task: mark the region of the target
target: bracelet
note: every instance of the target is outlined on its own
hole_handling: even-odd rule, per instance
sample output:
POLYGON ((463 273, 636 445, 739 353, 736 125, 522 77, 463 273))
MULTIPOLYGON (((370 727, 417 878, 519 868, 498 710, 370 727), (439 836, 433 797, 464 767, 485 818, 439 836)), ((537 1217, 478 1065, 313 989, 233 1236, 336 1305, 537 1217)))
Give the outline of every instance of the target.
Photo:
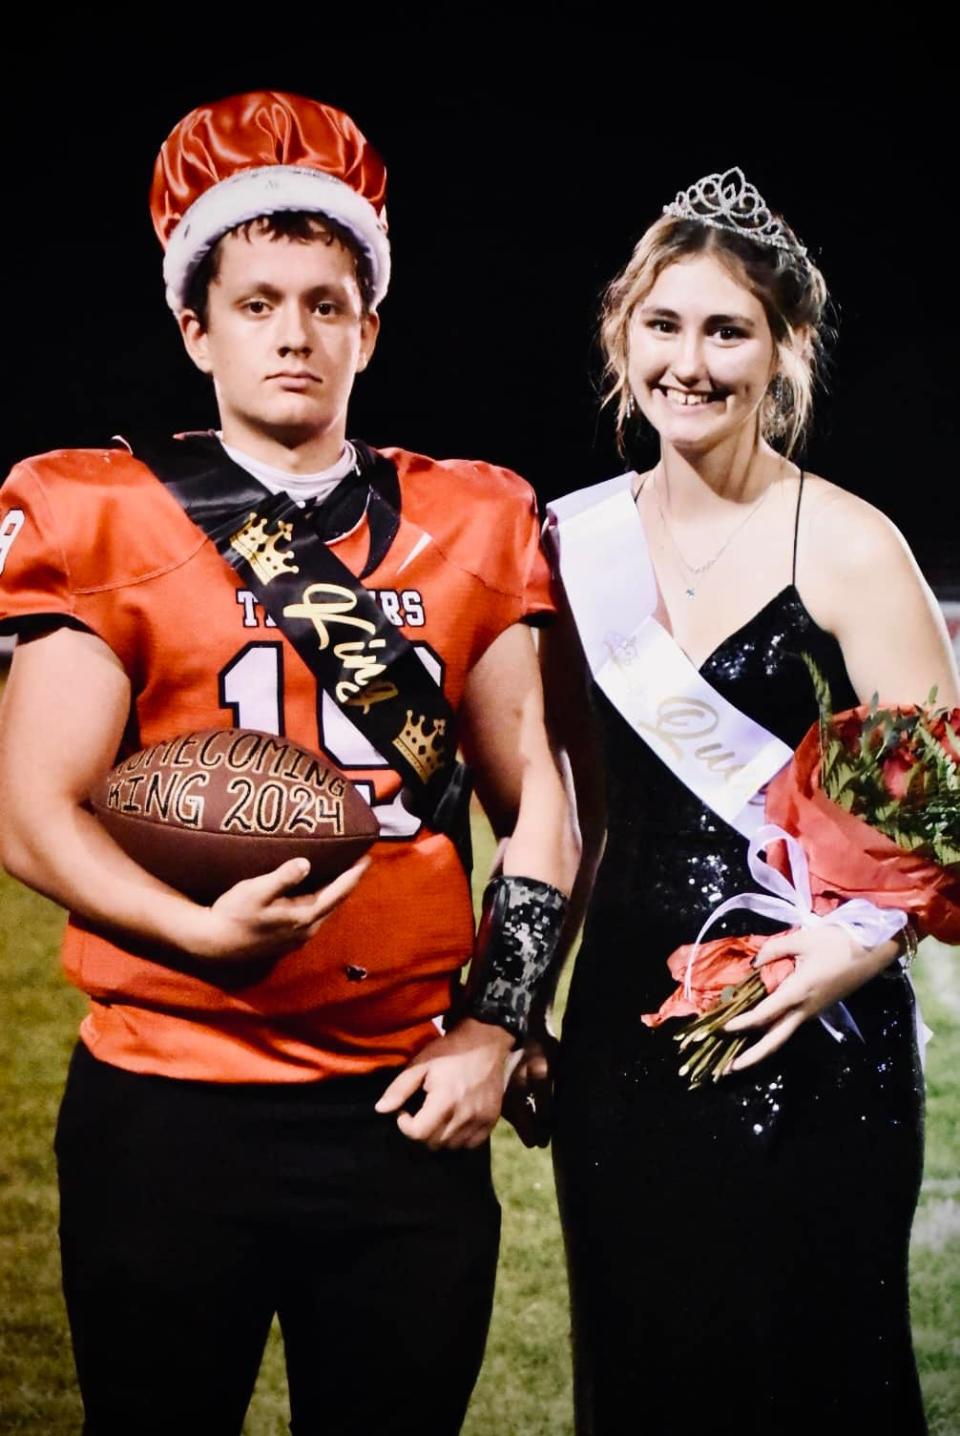
POLYGON ((890 975, 897 976, 909 972, 917 956, 919 944, 919 937, 912 919, 908 918, 907 922, 898 935, 903 937, 904 945, 904 951, 897 956, 888 969, 890 975))
POLYGON ((532 1002, 555 954, 569 903, 567 896, 550 884, 539 880, 500 874, 489 883, 484 894, 481 921, 467 984, 464 1013, 480 1021, 504 1027, 520 1042, 525 1038, 532 1002))

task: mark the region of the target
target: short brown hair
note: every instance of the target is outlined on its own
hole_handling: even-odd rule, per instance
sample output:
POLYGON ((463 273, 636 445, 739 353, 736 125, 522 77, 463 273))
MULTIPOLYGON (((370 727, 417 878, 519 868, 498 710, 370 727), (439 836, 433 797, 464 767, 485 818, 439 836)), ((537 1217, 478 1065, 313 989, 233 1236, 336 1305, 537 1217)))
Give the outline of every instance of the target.
MULTIPOLYGON (((766 439, 779 442, 788 457, 802 441, 811 419, 814 387, 828 330, 825 319, 828 296, 825 282, 818 268, 799 252, 760 243, 742 235, 692 220, 661 216, 640 238, 627 265, 608 287, 602 301, 600 335, 605 362, 606 403, 617 403, 617 434, 621 442, 630 404, 627 370, 630 319, 636 305, 649 293, 660 274, 670 265, 694 254, 713 254, 763 306, 778 355, 779 371, 763 401, 760 430, 766 439)), ((789 239, 796 239, 785 225, 789 239)))
MULTIPOLYGON (((249 240, 251 234, 268 235, 273 239, 286 238, 306 243, 319 240, 327 245, 337 242, 353 255, 364 311, 369 312, 373 289, 373 278, 369 258, 352 232, 342 224, 326 215, 301 211, 283 211, 273 214, 260 216, 239 224, 226 233, 240 233, 249 240)), ((205 255, 189 280, 185 306, 196 314, 203 330, 207 329, 209 288, 219 274, 222 243, 225 233, 205 255)))

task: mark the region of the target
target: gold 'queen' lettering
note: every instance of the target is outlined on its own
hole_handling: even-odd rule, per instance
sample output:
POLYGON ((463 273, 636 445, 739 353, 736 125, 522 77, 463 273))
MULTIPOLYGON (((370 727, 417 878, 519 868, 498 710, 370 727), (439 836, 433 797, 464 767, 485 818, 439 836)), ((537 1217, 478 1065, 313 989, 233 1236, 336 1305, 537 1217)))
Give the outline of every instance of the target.
POLYGON ((725 750, 721 742, 698 742, 716 731, 720 721, 717 709, 704 700, 693 696, 673 695, 660 700, 653 724, 641 722, 637 725, 665 745, 679 767, 688 756, 727 783, 745 767, 732 749, 725 750))
POLYGON ((292 524, 278 520, 275 532, 268 534, 266 530, 267 521, 253 510, 239 530, 230 537, 230 545, 240 556, 248 562, 260 581, 266 586, 281 573, 299 573, 299 567, 293 563, 293 552, 280 552, 277 546, 281 542, 289 542, 292 534, 292 524))

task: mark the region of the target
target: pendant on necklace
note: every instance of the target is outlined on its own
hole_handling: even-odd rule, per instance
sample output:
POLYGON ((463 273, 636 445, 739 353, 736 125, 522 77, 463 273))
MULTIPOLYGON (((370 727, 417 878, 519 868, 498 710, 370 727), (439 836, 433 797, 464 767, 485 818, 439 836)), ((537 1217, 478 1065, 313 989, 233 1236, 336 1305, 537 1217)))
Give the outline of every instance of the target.
POLYGON ((695 598, 695 588, 688 586, 685 591, 687 597, 691 598, 695 598))

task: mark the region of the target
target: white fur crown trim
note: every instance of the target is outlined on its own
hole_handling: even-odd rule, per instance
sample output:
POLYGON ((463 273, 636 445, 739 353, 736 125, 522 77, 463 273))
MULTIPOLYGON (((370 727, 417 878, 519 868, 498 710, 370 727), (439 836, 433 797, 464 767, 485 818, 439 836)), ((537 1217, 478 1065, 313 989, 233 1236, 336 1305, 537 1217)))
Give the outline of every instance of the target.
POLYGON ((286 211, 302 211, 327 215, 344 225, 354 235, 370 259, 373 284, 371 308, 375 309, 387 291, 390 275, 390 245, 373 205, 353 188, 335 176, 307 166, 270 165, 243 170, 207 189, 188 209, 169 240, 163 266, 167 303, 176 315, 185 308, 187 287, 193 272, 221 236, 234 227, 259 216, 286 211))

